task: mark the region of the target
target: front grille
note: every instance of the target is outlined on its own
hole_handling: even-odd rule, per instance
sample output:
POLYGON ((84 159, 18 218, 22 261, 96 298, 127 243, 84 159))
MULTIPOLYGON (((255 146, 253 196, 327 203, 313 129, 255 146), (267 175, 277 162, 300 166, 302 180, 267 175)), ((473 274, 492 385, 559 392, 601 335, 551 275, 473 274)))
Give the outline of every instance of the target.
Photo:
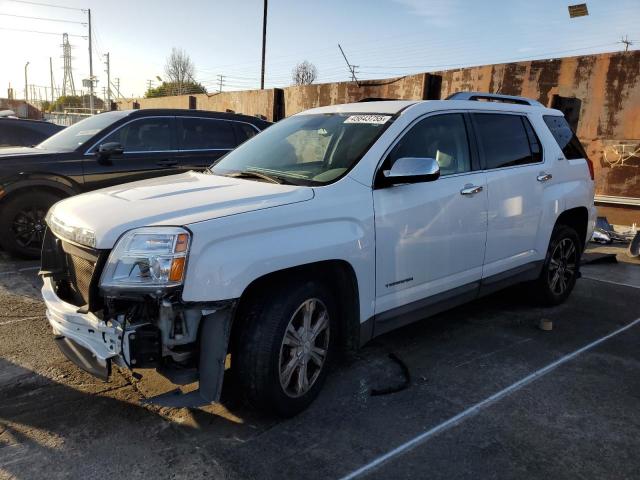
POLYGON ((109 253, 109 250, 99 250, 73 244, 57 237, 47 230, 44 241, 42 255, 42 273, 51 277, 55 285, 58 296, 63 300, 79 307, 85 307, 90 311, 96 311, 102 307, 102 303, 98 293, 98 283, 104 264, 109 253))
POLYGON ((89 303, 91 285, 96 265, 96 261, 92 261, 86 258, 66 253, 70 287, 78 298, 82 301, 82 305, 89 303))

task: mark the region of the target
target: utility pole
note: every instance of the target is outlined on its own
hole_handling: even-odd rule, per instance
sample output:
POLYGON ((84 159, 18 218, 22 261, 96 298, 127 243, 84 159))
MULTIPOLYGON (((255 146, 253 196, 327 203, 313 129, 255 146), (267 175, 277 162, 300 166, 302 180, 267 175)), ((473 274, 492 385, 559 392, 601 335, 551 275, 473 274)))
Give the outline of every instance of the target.
POLYGON ((154 81, 150 79, 148 80, 147 81, 147 91, 151 90, 153 82, 154 81))
POLYGON ((110 55, 108 51, 105 55, 106 59, 105 63, 106 67, 105 71, 107 75, 107 103, 108 105, 107 110, 111 111, 111 91, 110 70, 110 55))
POLYGON ((223 92, 222 91, 224 75, 217 75, 219 83, 219 93, 223 92))
POLYGON ((24 69, 25 77, 25 103, 28 103, 28 78, 27 69, 29 65, 29 62, 26 62, 24 69))
POLYGON ((53 72, 52 63, 52 59, 50 56, 50 78, 51 98, 51 102, 52 106, 54 102, 54 87, 53 72))
POLYGON ((94 112, 94 79, 93 75, 92 52, 92 33, 91 14, 91 10, 87 8, 88 22, 88 33, 89 55, 89 73, 90 87, 89 96, 90 94, 89 103, 90 112, 93 116, 94 112))
POLYGON ((261 90, 265 89, 264 88, 265 66, 266 40, 267 22, 268 0, 264 0, 263 24, 262 45, 262 54, 261 77, 261 90))
POLYGON ((359 85, 358 81, 356 77, 356 70, 357 66, 355 65, 350 64, 340 44, 338 44, 338 46, 346 63, 351 74, 351 80, 359 85))
POLYGON ((629 48, 633 43, 633 42, 628 39, 628 35, 625 35, 625 37, 622 37, 620 43, 626 44, 625 45, 625 52, 628 52, 629 48))

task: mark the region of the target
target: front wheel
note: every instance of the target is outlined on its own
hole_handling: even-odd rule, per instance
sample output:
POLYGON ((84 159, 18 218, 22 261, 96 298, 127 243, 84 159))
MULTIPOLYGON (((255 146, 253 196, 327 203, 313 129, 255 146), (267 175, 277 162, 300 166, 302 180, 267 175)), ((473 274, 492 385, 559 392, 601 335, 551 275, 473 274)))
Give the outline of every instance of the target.
POLYGON ((278 288, 272 288, 256 299, 250 309, 237 354, 238 379, 250 403, 260 409, 269 411, 285 417, 293 416, 306 408, 319 394, 326 376, 336 334, 336 305, 332 294, 321 283, 310 281, 304 283, 291 283, 278 288))
POLYGON ((534 290, 540 303, 546 306, 553 306, 558 305, 566 300, 572 291, 579 274, 580 261, 582 250, 582 245, 576 231, 571 227, 560 225, 554 228, 546 257, 540 276, 534 284, 534 290))
POLYGON ((60 199, 60 197, 46 191, 36 191, 32 193, 22 193, 8 199, 0 212, 0 243, 5 250, 15 255, 27 258, 39 258, 43 239, 46 228, 45 217, 50 207, 60 199))

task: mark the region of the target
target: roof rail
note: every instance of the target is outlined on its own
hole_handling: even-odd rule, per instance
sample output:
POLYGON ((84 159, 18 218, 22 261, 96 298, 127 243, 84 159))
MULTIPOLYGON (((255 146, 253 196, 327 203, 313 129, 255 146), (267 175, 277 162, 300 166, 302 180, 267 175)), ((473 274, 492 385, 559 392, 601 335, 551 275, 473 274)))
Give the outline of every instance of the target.
POLYGON ((448 96, 445 100, 470 100, 475 101, 482 100, 509 103, 539 107, 545 107, 541 103, 535 100, 524 97, 515 96, 480 92, 457 92, 448 96))

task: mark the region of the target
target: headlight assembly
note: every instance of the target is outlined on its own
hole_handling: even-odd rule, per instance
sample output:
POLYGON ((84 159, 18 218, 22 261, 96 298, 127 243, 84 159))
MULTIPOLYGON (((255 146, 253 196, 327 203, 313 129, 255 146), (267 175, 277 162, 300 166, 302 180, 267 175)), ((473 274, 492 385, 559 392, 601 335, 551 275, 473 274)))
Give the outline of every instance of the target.
POLYGON ((158 288, 179 286, 183 282, 186 264, 186 259, 189 251, 191 236, 188 230, 178 227, 147 227, 131 230, 122 236, 111 253, 103 271, 100 282, 100 288, 107 289, 153 290, 158 288))
POLYGON ((94 248, 96 245, 96 239, 95 232, 90 229, 71 225, 68 224, 54 215, 49 211, 46 216, 45 220, 49 228, 53 233, 62 238, 78 244, 94 248))

